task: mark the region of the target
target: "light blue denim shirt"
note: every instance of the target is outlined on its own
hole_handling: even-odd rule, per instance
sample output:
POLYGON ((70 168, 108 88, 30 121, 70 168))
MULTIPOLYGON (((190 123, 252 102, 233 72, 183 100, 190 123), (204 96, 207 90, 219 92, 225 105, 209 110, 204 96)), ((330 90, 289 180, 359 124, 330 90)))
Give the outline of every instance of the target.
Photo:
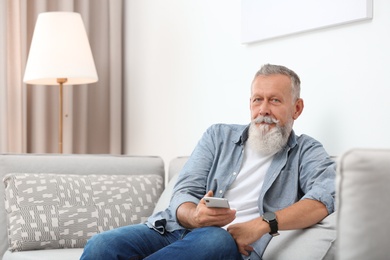
MULTIPOLYGON (((150 217, 147 222, 148 226, 153 228, 162 233, 166 231, 172 231, 183 228, 176 220, 176 209, 185 202, 192 202, 197 204, 209 190, 214 190, 216 197, 222 197, 238 175, 243 159, 244 145, 248 137, 248 125, 238 125, 216 124, 207 129, 180 173, 168 208, 150 217)), ((326 152, 321 143, 306 135, 297 136, 292 132, 285 147, 275 155, 266 175, 258 200, 259 216, 268 211, 275 211, 285 208, 302 199, 313 199, 324 203, 330 215, 334 210, 335 196, 335 174, 336 168, 335 163, 326 152)), ((253 244, 254 248, 260 259, 271 237, 268 233, 253 244)))

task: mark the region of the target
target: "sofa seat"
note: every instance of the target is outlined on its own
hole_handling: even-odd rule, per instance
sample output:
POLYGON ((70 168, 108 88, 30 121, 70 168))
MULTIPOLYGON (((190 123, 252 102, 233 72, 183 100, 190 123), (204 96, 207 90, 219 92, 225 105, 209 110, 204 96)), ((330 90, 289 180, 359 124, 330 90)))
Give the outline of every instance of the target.
POLYGON ((34 250, 24 251, 13 253, 7 250, 3 257, 3 260, 75 260, 80 259, 81 256, 83 252, 83 248, 73 248, 69 249, 56 249, 38 250, 34 250))

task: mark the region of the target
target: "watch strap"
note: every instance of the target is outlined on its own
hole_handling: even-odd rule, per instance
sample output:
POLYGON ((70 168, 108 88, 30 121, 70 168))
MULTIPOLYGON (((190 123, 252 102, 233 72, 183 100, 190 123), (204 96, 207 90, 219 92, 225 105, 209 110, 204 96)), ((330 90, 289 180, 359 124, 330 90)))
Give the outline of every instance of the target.
POLYGON ((268 222, 271 229, 271 231, 269 233, 270 235, 275 236, 279 235, 278 228, 278 224, 276 220, 277 219, 273 220, 272 220, 268 222))
POLYGON ((279 235, 278 230, 278 223, 276 218, 276 214, 273 212, 265 212, 263 216, 263 220, 267 222, 269 224, 270 228, 271 231, 269 233, 270 235, 275 236, 279 235))

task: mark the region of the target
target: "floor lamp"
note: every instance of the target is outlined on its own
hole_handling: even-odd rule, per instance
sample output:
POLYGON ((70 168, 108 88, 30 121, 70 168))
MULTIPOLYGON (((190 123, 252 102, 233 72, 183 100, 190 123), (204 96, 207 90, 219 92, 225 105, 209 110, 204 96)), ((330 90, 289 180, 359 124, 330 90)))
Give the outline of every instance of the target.
POLYGON ((55 85, 59 86, 59 112, 58 141, 59 153, 63 153, 63 85, 73 85, 93 83, 98 81, 97 73, 85 28, 81 17, 79 13, 69 12, 48 12, 39 14, 35 27, 26 67, 23 81, 28 84, 37 85, 55 85))

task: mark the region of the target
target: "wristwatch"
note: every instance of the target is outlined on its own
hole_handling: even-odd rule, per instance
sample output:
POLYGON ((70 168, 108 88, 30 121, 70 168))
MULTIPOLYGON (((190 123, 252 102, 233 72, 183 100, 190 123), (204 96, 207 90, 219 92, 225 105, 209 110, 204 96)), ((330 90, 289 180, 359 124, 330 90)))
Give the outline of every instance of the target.
POLYGON ((279 235, 278 230, 278 223, 276 218, 276 214, 273 212, 265 212, 262 217, 264 221, 265 221, 269 224, 271 231, 268 233, 273 236, 273 237, 279 235))

